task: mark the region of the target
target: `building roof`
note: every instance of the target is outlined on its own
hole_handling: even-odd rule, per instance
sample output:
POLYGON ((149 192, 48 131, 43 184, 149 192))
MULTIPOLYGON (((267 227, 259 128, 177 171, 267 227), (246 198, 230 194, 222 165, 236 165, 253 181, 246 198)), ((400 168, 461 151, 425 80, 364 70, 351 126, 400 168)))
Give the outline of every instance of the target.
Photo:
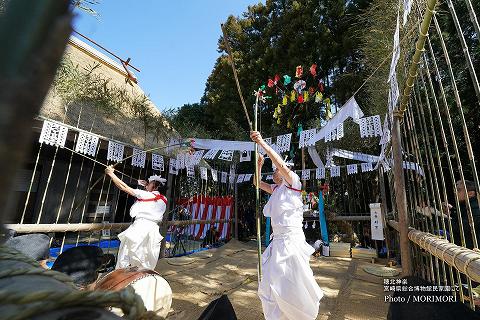
MULTIPOLYGON (((152 148, 166 143, 171 135, 175 135, 176 133, 155 105, 150 100, 148 104, 151 114, 157 117, 161 123, 156 123, 156 130, 148 130, 145 138, 144 122, 133 114, 131 110, 122 107, 119 111, 114 113, 102 112, 87 102, 75 102, 66 103, 60 94, 52 87, 40 111, 40 116, 65 123, 113 139, 143 148, 152 148)), ((124 89, 129 97, 146 95, 139 85, 132 81, 127 81, 129 75, 122 64, 114 60, 80 39, 72 36, 67 46, 64 58, 68 60, 79 70, 92 70, 92 66, 96 66, 92 72, 107 80, 109 85, 124 89)), ((130 71, 130 76, 134 74, 130 71)))

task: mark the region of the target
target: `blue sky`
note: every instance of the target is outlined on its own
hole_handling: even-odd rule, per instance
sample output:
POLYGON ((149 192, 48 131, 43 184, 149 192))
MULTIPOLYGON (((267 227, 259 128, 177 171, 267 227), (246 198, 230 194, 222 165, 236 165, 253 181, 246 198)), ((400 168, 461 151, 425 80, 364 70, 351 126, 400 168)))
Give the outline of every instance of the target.
POLYGON ((92 6, 101 16, 96 18, 78 10, 74 24, 75 30, 93 39, 124 59, 131 57, 131 63, 142 71, 137 73, 139 84, 160 110, 181 106, 186 103, 198 102, 203 94, 206 81, 212 70, 218 55, 217 44, 221 31, 220 25, 231 14, 239 17, 250 5, 265 1, 255 0, 179 0, 175 1, 149 0, 134 1, 130 0, 100 0, 99 5, 92 6))

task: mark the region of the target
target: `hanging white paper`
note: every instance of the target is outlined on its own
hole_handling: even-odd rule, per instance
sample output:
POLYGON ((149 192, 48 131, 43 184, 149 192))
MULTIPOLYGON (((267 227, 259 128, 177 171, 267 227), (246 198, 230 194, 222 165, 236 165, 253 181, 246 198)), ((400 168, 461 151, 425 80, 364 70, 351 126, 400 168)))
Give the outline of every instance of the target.
POLYGON ((154 154, 152 154, 152 168, 153 170, 164 171, 164 159, 162 155, 154 154))
POLYGON ((330 168, 331 177, 339 177, 341 172, 340 171, 340 167, 338 166, 334 166, 330 168))
POLYGON ((277 141, 276 143, 278 152, 280 153, 287 152, 290 150, 291 140, 292 134, 290 133, 288 134, 282 135, 277 137, 277 141))
POLYGON ((237 178, 237 181, 235 182, 240 183, 244 182, 245 174, 239 174, 237 178))
POLYGON ((334 129, 338 127, 340 123, 344 123, 348 118, 352 118, 355 123, 358 123, 359 119, 363 117, 363 112, 358 105, 358 104, 353 96, 344 104, 344 106, 337 111, 333 118, 328 121, 326 125, 317 132, 307 143, 309 145, 314 145, 318 141, 324 138, 326 134, 330 132, 334 129))
POLYGON ((218 174, 217 170, 213 169, 211 169, 212 180, 215 182, 219 181, 218 180, 218 174))
POLYGON ((75 147, 75 151, 86 155, 95 156, 99 140, 98 136, 90 134, 83 132, 79 132, 77 142, 75 147))
POLYGON ((315 129, 304 130, 300 133, 299 144, 299 148, 303 148, 315 144, 309 142, 316 133, 316 129, 314 128, 315 129))
POLYGON ((251 151, 243 151, 242 153, 241 151, 240 158, 240 162, 252 161, 251 160, 251 151))
POLYGON ((227 174, 228 176, 227 172, 221 172, 221 181, 222 183, 226 183, 227 181, 227 174))
POLYGON ((122 144, 111 141, 109 141, 108 148, 107 156, 107 160, 118 162, 122 160, 124 155, 124 147, 126 147, 122 144))
POLYGON ((412 0, 404 0, 403 5, 404 12, 403 13, 403 26, 405 26, 408 18, 408 16, 411 10, 412 6, 412 0))
POLYGON ((380 158, 377 156, 367 154, 340 149, 334 149, 336 148, 332 149, 331 150, 331 155, 335 157, 338 157, 348 159, 356 160, 366 162, 377 162, 380 158))
POLYGON ((323 167, 321 168, 317 168, 316 171, 316 179, 325 179, 325 168, 323 167))
POLYGON ((253 175, 254 174, 245 174, 244 181, 245 182, 246 182, 250 181, 253 175))
POLYGON ((312 160, 316 167, 321 168, 325 167, 315 147, 316 146, 309 146, 307 149, 310 156, 312 160))
POLYGON ((190 177, 194 177, 195 175, 195 173, 194 166, 186 166, 187 176, 190 177))
POLYGON ((175 175, 179 174, 178 173, 177 163, 177 159, 173 158, 171 158, 169 162, 169 173, 175 175))
POLYGON ((329 150, 327 150, 326 155, 326 162, 325 167, 331 167, 335 166, 335 164, 333 158, 333 153, 329 150))
POLYGON ((179 148, 182 141, 181 139, 171 138, 169 142, 168 147, 166 149, 166 153, 170 154, 174 149, 179 148))
POLYGON ((197 150, 199 151, 195 151, 193 155, 193 165, 198 165, 200 162, 205 152, 204 150, 197 150))
POLYGON ((213 160, 216 156, 219 151, 218 149, 211 149, 205 153, 203 157, 205 159, 209 160, 213 160))
POLYGON ((186 165, 185 161, 186 157, 185 153, 181 153, 177 154, 177 170, 185 169, 186 165))
POLYGON ((54 146, 64 147, 66 140, 68 132, 68 128, 60 124, 48 121, 44 121, 42 128, 41 135, 40 133, 39 143, 43 143, 54 146))
POLYGON ((203 180, 208 180, 208 172, 207 168, 203 167, 200 167, 200 172, 202 181, 203 180))
POLYGON ((362 172, 368 172, 373 171, 373 166, 371 162, 367 162, 365 163, 361 163, 361 168, 362 172))
POLYGON ((377 115, 375 116, 367 117, 360 119, 360 134, 361 138, 368 137, 382 136, 382 129, 380 117, 381 116, 377 115))
POLYGON ((219 155, 218 159, 228 161, 232 161, 233 157, 233 155, 234 151, 230 150, 222 150, 221 154, 219 155))
POLYGON ((353 174, 357 174, 358 172, 358 168, 357 164, 349 164, 351 165, 347 165, 347 174, 349 175, 353 174))
POLYGON ((310 180, 310 170, 306 169, 307 170, 302 170, 301 174, 302 176, 302 180, 310 180))
POLYGON ((146 156, 146 152, 139 149, 133 148, 133 154, 131 164, 132 166, 137 167, 144 168, 145 166, 146 156))
POLYGON ((209 150, 213 149, 218 150, 223 150, 242 151, 246 150, 253 151, 254 149, 254 143, 250 141, 236 141, 218 140, 204 139, 200 139, 194 138, 191 144, 193 148, 198 149, 204 149, 209 150))

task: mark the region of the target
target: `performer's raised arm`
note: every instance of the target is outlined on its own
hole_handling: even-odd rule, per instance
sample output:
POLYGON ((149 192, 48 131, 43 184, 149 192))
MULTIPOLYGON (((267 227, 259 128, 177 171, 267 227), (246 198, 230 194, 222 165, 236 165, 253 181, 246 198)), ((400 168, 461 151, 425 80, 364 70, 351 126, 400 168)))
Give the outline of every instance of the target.
POLYGON ((261 135, 258 131, 251 131, 250 136, 253 141, 259 144, 265 151, 272 161, 273 165, 277 168, 280 174, 285 180, 288 184, 292 185, 293 181, 293 173, 288 167, 285 162, 278 153, 275 152, 264 140, 261 135))
POLYGON ((106 167, 105 172, 107 175, 111 177, 112 181, 120 190, 125 192, 132 196, 136 196, 135 190, 129 186, 119 178, 118 178, 114 172, 114 170, 113 166, 110 166, 106 167))
POLYGON ((259 178, 260 183, 259 188, 264 191, 270 194, 272 193, 272 186, 269 184, 265 182, 261 181, 261 170, 263 166, 264 162, 264 159, 262 155, 259 155, 258 160, 258 172, 256 173, 255 174, 253 181, 254 186, 256 186, 256 180, 257 182, 256 176, 260 177, 259 178))

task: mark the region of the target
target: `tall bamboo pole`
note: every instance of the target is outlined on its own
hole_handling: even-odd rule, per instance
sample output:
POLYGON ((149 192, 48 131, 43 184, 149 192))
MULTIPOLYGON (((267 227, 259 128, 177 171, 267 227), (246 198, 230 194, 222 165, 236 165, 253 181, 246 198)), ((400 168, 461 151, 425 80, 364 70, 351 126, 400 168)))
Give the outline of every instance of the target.
MULTIPOLYGON (((258 268, 258 282, 260 283, 262 275, 261 244, 261 220, 259 206, 260 208, 260 194, 259 190, 260 180, 260 175, 258 171, 258 145, 259 144, 255 143, 255 168, 256 190, 256 220, 257 242, 258 268)), ((254 131, 257 131, 258 121, 258 107, 259 93, 257 93, 256 98, 254 114, 254 131)))

